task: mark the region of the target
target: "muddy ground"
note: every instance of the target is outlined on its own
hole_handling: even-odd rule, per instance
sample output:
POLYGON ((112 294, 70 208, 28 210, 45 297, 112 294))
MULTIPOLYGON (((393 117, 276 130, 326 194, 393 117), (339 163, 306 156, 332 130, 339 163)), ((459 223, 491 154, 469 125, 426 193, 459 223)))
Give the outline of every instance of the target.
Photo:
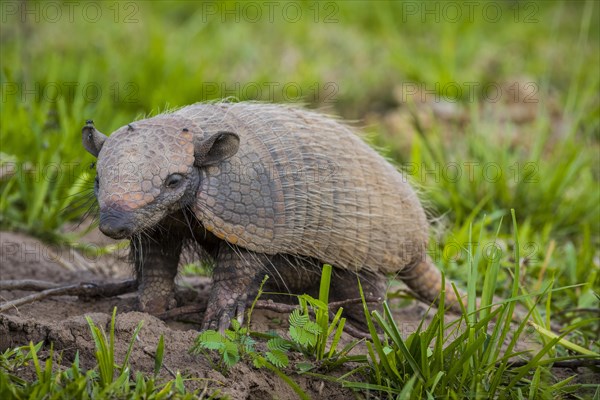
MULTIPOLYGON (((116 361, 122 360, 137 324, 143 319, 144 324, 130 360, 133 370, 151 374, 154 367, 153 355, 160 336, 164 334, 165 346, 164 366, 160 376, 166 380, 172 377, 169 371, 179 371, 186 376, 198 379, 188 383, 188 388, 209 387, 209 393, 218 390, 234 399, 287 399, 297 397, 287 384, 266 369, 256 369, 244 363, 238 363, 225 375, 214 369, 205 357, 189 354, 190 349, 198 332, 201 315, 186 317, 185 321, 163 321, 135 310, 135 294, 128 294, 116 297, 88 300, 71 296, 52 297, 14 308, 0 315, 0 352, 10 347, 43 341, 46 350, 52 342, 55 350, 62 353, 63 365, 69 365, 78 350, 81 364, 85 368, 91 368, 95 365, 94 344, 84 316, 89 316, 99 325, 108 328, 112 309, 117 306, 116 333, 116 361)), ((70 283, 119 281, 130 277, 131 269, 124 259, 125 249, 98 258, 82 257, 80 252, 70 249, 62 249, 44 244, 36 239, 18 233, 0 232, 0 280, 33 279, 66 284, 70 283)), ((342 399, 355 398, 352 392, 337 385, 311 377, 297 374, 291 369, 287 372, 312 399, 342 399)), ((395 318, 405 336, 414 331, 426 313, 428 307, 416 301, 399 308, 399 300, 393 300, 395 318)), ((287 328, 287 315, 265 310, 254 310, 251 327, 258 331, 277 330, 283 334, 287 328)), ((191 279, 179 277, 179 284, 193 287, 205 294, 211 279, 191 279)), ((111 243, 97 232, 93 232, 84 238, 91 246, 111 243)), ((0 302, 26 296, 29 292, 17 291, 0 291, 0 302)), ((342 368, 332 374, 338 376, 350 370, 342 368)), ((343 342, 354 340, 351 336, 344 334, 343 342)), ((535 347, 535 342, 522 344, 535 347)), ((207 301, 201 298, 195 301, 207 301)))

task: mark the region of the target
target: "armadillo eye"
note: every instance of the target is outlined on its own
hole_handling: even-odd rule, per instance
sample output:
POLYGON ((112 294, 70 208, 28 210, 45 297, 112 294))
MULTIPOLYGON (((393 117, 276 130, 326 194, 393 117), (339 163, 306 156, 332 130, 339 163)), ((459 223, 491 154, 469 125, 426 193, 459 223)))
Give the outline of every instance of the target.
POLYGON ((180 174, 175 173, 168 176, 165 181, 164 185, 168 188, 174 188, 178 186, 183 180, 183 176, 180 174))

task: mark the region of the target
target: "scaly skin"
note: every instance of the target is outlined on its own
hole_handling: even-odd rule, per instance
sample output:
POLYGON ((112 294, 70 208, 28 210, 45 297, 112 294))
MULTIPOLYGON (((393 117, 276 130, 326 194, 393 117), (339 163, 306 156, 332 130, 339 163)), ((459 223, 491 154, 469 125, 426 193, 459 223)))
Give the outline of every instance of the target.
POLYGON ((176 306, 175 296, 175 283, 174 283, 183 243, 187 236, 186 232, 187 226, 183 226, 174 218, 168 218, 157 228, 132 239, 130 257, 134 265, 138 282, 139 298, 139 307, 141 311, 156 315, 176 306))
POLYGON ((203 322, 202 329, 218 329, 222 331, 227 328, 233 318, 242 323, 249 295, 255 294, 260 284, 262 265, 267 262, 268 256, 263 254, 255 254, 244 249, 224 244, 220 246, 216 262, 218 266, 213 273, 213 288, 212 288, 203 322))
MULTIPOLYGON (((385 275, 397 274, 422 298, 432 302, 442 289, 440 273, 426 256, 428 237, 427 219, 416 195, 402 174, 355 135, 350 128, 330 118, 301 109, 254 103, 219 103, 194 105, 124 126, 107 138, 89 123, 83 130, 83 143, 87 150, 98 157, 96 194, 100 208, 100 230, 114 238, 132 238, 132 254, 140 286, 141 308, 155 314, 173 306, 174 277, 182 243, 187 240, 203 247, 216 262, 213 287, 203 324, 204 328, 226 329, 232 318, 240 318, 248 300, 252 298, 265 273, 270 275, 269 287, 273 290, 317 294, 322 263, 333 264, 335 271, 330 295, 333 301, 358 297, 356 278, 360 278, 367 295, 385 297, 385 275)), ((361 306, 346 307, 347 316, 359 324, 363 319, 361 306)), ((458 299, 447 285, 446 301, 458 308, 458 299)))
POLYGON ((207 229, 223 240, 258 253, 277 254, 296 254, 315 258, 343 269, 355 271, 364 269, 393 275, 405 267, 425 258, 428 238, 427 220, 417 197, 403 175, 363 142, 347 127, 329 118, 302 110, 269 105, 240 103, 236 104, 200 104, 178 110, 173 114, 194 121, 204 133, 223 130, 236 132, 240 137, 240 147, 235 156, 214 167, 202 169, 194 211, 207 229))

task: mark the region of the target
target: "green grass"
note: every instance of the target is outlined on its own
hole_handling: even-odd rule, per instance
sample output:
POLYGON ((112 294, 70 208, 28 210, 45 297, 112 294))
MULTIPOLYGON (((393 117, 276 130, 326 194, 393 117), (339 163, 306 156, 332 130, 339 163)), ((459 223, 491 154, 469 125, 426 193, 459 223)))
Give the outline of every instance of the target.
MULTIPOLYGON (((426 7, 420 2, 359 2, 321 3, 299 2, 304 17, 294 23, 275 11, 273 23, 265 16, 258 22, 224 18, 193 2, 149 2, 104 4, 100 20, 88 22, 77 8, 71 23, 65 11, 57 21, 10 15, 4 4, 23 6, 21 2, 3 2, 1 32, 0 105, 0 228, 24 231, 48 240, 73 242, 78 238, 64 233, 65 223, 77 221, 86 209, 74 207, 89 190, 93 179, 92 159, 80 146, 80 129, 91 118, 106 134, 138 117, 172 107, 229 96, 277 102, 302 102, 356 122, 368 135, 368 140, 408 175, 420 191, 433 221, 430 253, 449 278, 479 295, 509 297, 514 294, 513 277, 518 262, 520 293, 533 293, 522 301, 537 305, 532 317, 539 328, 548 329, 551 323, 562 326, 573 344, 599 353, 597 315, 600 287, 600 142, 600 32, 598 3, 591 1, 493 2, 503 11, 499 22, 486 21, 478 7, 470 20, 465 14, 456 22, 410 13, 406 6, 426 7), (517 103, 517 111, 527 110, 529 118, 511 118, 512 86, 525 96, 535 93, 535 103, 517 103), (430 92, 428 105, 405 95, 414 86, 430 92), (451 109, 450 119, 435 117, 430 105, 451 109), (510 219, 514 208, 519 233, 498 221, 510 219), (491 87, 503 87, 506 95, 497 101, 491 100, 491 87), (462 89, 475 82, 473 93, 444 90, 456 84, 462 89), (489 264, 489 251, 498 248, 499 261, 489 264)), ((552 389, 542 371, 529 377, 542 394, 552 389)), ((550 357, 572 356, 573 350, 559 344, 550 357)), ((408 377, 409 389, 425 388, 419 378, 408 377)), ((234 8, 242 3, 217 3, 217 9, 234 8)), ((27 6, 41 10, 44 2, 30 1, 27 6)), ((510 391, 517 397, 537 394, 510 391)), ((476 333, 469 340, 480 340, 476 333)))
MULTIPOLYGON (((547 334, 543 329, 538 329, 538 335, 527 334, 527 325, 545 324, 532 304, 527 315, 515 315, 517 300, 522 299, 524 289, 520 288, 519 279, 521 267, 518 261, 513 262, 511 296, 500 304, 491 301, 498 282, 498 272, 502 255, 497 249, 486 260, 487 274, 484 279, 481 309, 471 300, 463 311, 463 317, 449 324, 444 323, 444 298, 442 294, 440 306, 427 327, 420 326, 404 340, 401 335, 388 304, 384 302, 384 314, 365 311, 373 341, 367 343, 370 361, 370 378, 368 382, 344 381, 344 386, 372 391, 408 399, 461 398, 467 397, 486 398, 559 398, 580 390, 594 391, 594 385, 571 385, 572 377, 561 380, 555 378, 549 368, 554 362, 564 360, 557 355, 557 348, 576 349, 569 359, 600 357, 599 353, 580 348, 565 339, 577 326, 568 327, 560 336, 547 334), (530 343, 540 340, 542 345, 536 350, 518 351, 517 344, 524 341, 530 343), (378 339, 375 328, 378 324, 385 334, 383 340, 378 339), (516 368, 510 364, 522 359, 528 360, 516 368)), ((475 284, 481 281, 477 276, 477 262, 486 258, 481 246, 474 245, 468 250, 469 278, 469 300, 474 299, 475 284)), ((513 210, 512 217, 515 244, 514 259, 519 260, 520 249, 515 215, 513 210)), ((550 287, 542 292, 543 297, 548 296, 550 287)), ((595 321, 589 320, 585 323, 592 326, 595 321)), ((475 243, 469 229, 470 242, 475 243)), ((487 239, 496 240, 497 235, 487 239)))

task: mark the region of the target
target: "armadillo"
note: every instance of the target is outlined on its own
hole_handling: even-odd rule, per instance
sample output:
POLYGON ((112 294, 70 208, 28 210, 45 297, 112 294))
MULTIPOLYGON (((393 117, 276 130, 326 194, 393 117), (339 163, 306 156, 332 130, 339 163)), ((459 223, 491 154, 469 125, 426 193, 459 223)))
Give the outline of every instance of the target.
MULTIPOLYGON (((226 329, 233 318, 242 319, 248 301, 254 297, 265 274, 272 276, 270 289, 302 294, 318 291, 322 264, 333 265, 331 300, 359 298, 358 279, 366 296, 384 297, 388 275, 397 275, 422 299, 435 300, 442 288, 441 274, 426 254, 428 243, 428 221, 419 199, 404 175, 362 140, 352 128, 336 119, 298 107, 258 103, 222 103, 195 104, 123 126, 108 137, 97 130, 89 120, 82 131, 83 146, 97 158, 95 190, 100 212, 99 229, 110 238, 131 240, 131 255, 139 285, 139 305, 143 311, 159 314, 175 306, 175 279, 180 256, 185 243, 195 243, 214 261, 213 281, 202 329, 226 329)), ((360 325, 365 316, 361 305, 349 305, 344 311, 346 317, 360 325)), ((458 300, 451 287, 446 286, 446 304, 456 304, 458 300)))

